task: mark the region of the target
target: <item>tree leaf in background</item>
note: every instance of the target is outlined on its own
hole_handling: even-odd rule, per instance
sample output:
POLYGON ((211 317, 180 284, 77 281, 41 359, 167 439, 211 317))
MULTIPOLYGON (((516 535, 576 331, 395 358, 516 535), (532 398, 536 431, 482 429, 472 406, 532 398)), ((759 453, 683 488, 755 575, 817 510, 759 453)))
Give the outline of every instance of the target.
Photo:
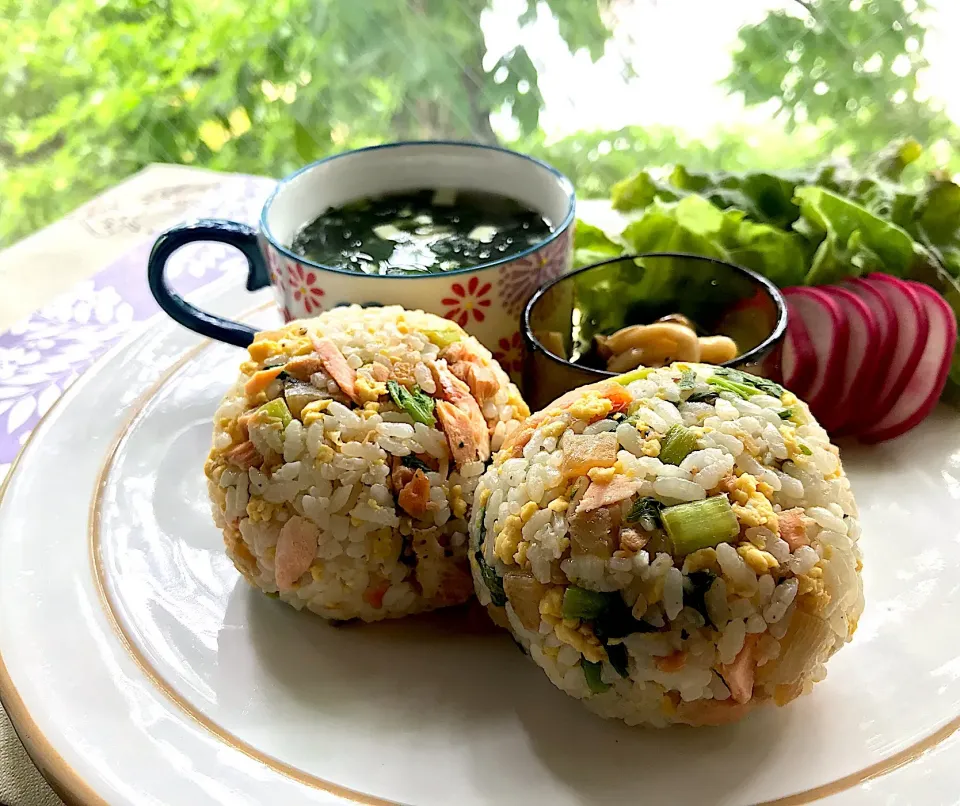
POLYGON ((910 138, 903 141, 896 141, 878 153, 874 159, 867 165, 865 172, 893 182, 899 181, 906 167, 920 158, 923 149, 916 140, 910 138))
POLYGON ((308 129, 299 121, 295 121, 294 126, 294 145, 298 155, 304 162, 310 162, 314 160, 319 152, 318 143, 308 129))
POLYGON ((543 99, 539 86, 537 69, 524 47, 518 46, 499 59, 489 73, 494 79, 487 93, 494 108, 508 103, 523 135, 528 135, 537 130, 543 99), (503 75, 503 81, 497 81, 498 74, 503 75))
POLYGON ((557 20, 560 34, 572 53, 585 48, 594 62, 603 55, 605 45, 610 32, 601 15, 601 5, 608 6, 608 2, 598 3, 581 0, 544 0, 546 4, 557 20))

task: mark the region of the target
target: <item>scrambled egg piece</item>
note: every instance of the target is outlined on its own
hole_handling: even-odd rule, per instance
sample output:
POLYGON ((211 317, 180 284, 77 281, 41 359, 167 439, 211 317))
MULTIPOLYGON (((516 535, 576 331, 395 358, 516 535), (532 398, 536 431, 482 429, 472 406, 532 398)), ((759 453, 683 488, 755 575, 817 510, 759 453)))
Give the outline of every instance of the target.
POLYGON ((655 438, 644 441, 642 448, 642 451, 645 456, 651 457, 655 457, 659 456, 661 449, 661 444, 659 440, 655 438))
POLYGON ((467 503, 462 494, 462 485, 455 484, 450 487, 448 494, 448 502, 451 510, 455 517, 462 518, 466 511, 467 503))
POLYGON ((485 506, 490 497, 491 493, 490 489, 485 489, 480 492, 478 500, 478 506, 481 507, 485 506))
POLYGON ((320 465, 331 462, 336 454, 333 448, 327 445, 321 445, 318 447, 317 456, 315 462, 315 467, 319 468, 320 465))
POLYGON ((779 563, 770 553, 761 550, 749 543, 744 543, 737 547, 737 551, 740 556, 745 562, 756 574, 761 575, 767 573, 767 571, 779 568, 779 563))
POLYGON ((765 526, 774 532, 778 532, 778 520, 770 502, 759 490, 756 478, 750 474, 744 473, 737 478, 730 486, 730 494, 733 501, 732 508, 741 526, 752 527, 765 526))
POLYGON ((501 530, 495 539, 494 549, 497 556, 502 562, 508 565, 514 563, 514 558, 521 540, 521 532, 522 524, 520 518, 515 515, 509 515, 506 520, 501 530))
POLYGON ((574 629, 561 622, 554 627, 554 631, 557 637, 561 642, 569 645, 581 653, 586 660, 597 663, 605 660, 606 654, 599 641, 590 630, 589 635, 578 629, 574 629))
POLYGON ((526 524, 539 509, 538 505, 534 502, 530 501, 522 506, 519 515, 522 524, 526 524))
POLYGON ((807 574, 797 576, 798 585, 797 604, 803 611, 815 614, 823 610, 831 600, 830 595, 826 592, 823 577, 823 571, 821 565, 816 565, 807 574))
POLYGON ((374 534, 374 538, 372 544, 372 556, 375 561, 382 562, 386 562, 399 556, 401 548, 400 539, 389 527, 378 529, 374 534))
POLYGON ((715 548, 704 548, 690 554, 685 558, 682 570, 684 574, 688 574, 703 570, 708 570, 719 575, 720 569, 715 548))
POLYGON ((563 589, 559 587, 551 587, 544 595, 539 604, 539 611, 542 616, 550 616, 557 619, 562 619, 562 609, 563 589))
POLYGON ((331 401, 326 399, 310 402, 304 406, 301 413, 301 420, 305 428, 308 427, 313 423, 320 419, 321 415, 327 408, 331 401))
POLYGON ((584 397, 573 404, 569 409, 570 413, 574 418, 591 422, 605 417, 613 408, 612 402, 608 399, 601 396, 595 391, 590 391, 584 397))
POLYGON ((355 387, 356 393, 363 402, 375 402, 380 396, 388 394, 386 384, 369 379, 360 373, 356 374, 355 387))
POLYGON ((276 505, 266 501, 258 496, 251 496, 247 504, 246 509, 247 514, 252 522, 265 521, 269 521, 272 519, 276 509, 276 505))
POLYGON ((248 348, 248 352, 252 361, 256 362, 259 364, 280 352, 280 346, 276 341, 265 339, 261 341, 254 341, 248 348))
POLYGON ((611 483, 616 475, 616 471, 615 467, 608 467, 604 468, 600 467, 593 467, 588 470, 587 475, 592 481, 601 484, 611 483))
POLYGON ((564 513, 569 507, 569 502, 562 498, 556 498, 548 504, 548 509, 553 512, 558 513, 564 513))
POLYGON ((552 422, 541 427, 541 431, 545 439, 546 438, 559 438, 567 428, 567 425, 565 421, 561 419, 552 422))

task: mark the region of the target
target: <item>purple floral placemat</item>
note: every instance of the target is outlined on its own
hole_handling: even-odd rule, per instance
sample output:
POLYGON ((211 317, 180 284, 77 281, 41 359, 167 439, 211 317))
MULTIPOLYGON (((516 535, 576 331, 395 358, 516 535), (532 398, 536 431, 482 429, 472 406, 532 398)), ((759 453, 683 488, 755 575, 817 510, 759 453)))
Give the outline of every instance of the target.
MULTIPOLYGON (((152 238, 0 335, 0 481, 29 435, 44 414, 80 374, 136 324, 157 313, 159 309, 148 289, 145 264, 152 244, 152 238)), ((189 294, 233 270, 243 277, 247 261, 235 251, 221 244, 207 243, 185 247, 170 259, 167 275, 180 293, 189 294)), ((275 185, 274 180, 257 177, 231 176, 211 191, 184 219, 214 217, 255 224, 264 201, 275 185)))

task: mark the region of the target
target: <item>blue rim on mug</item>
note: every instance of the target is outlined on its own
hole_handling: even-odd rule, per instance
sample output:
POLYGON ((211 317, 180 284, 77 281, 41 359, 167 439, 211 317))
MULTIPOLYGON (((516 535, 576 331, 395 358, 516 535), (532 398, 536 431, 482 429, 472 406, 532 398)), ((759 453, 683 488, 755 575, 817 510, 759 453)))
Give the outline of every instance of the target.
MULTIPOLYGON (((521 252, 484 263, 443 273, 453 276, 497 267, 522 258, 548 246, 566 232, 573 223, 576 215, 576 200, 573 185, 564 174, 541 160, 503 147, 469 142, 444 140, 394 142, 341 152, 313 162, 281 180, 265 202, 259 221, 259 230, 242 223, 215 219, 206 219, 187 223, 167 230, 158 237, 148 259, 148 281, 151 292, 161 308, 178 323, 204 336, 242 347, 248 347, 257 331, 253 327, 207 313, 183 299, 167 284, 164 274, 166 262, 175 251, 189 243, 201 241, 219 241, 238 248, 248 260, 247 290, 254 291, 270 285, 270 274, 258 240, 260 236, 285 257, 317 270, 349 275, 354 278, 371 278, 383 280, 382 276, 353 272, 319 263, 298 255, 279 243, 270 230, 267 220, 272 205, 282 191, 300 176, 330 161, 369 152, 415 146, 445 146, 493 151, 529 161, 554 177, 567 198, 567 209, 562 221, 545 237, 521 252)), ((410 280, 421 279, 428 275, 390 275, 390 280, 410 280)))
MULTIPOLYGON (((562 223, 558 225, 545 237, 523 251, 473 266, 444 272, 444 277, 488 269, 520 259, 541 249, 554 241, 573 223, 576 213, 576 202, 575 191, 571 182, 563 173, 547 163, 534 157, 504 147, 463 141, 441 140, 425 140, 421 141, 401 141, 375 145, 334 154, 311 163, 280 180, 264 204, 259 221, 261 231, 270 244, 286 257, 317 269, 363 278, 379 279, 382 275, 376 275, 354 272, 313 261, 297 254, 281 244, 271 233, 267 223, 268 212, 274 200, 284 187, 301 175, 325 163, 353 155, 402 147, 417 146, 450 146, 479 149, 503 153, 526 160, 544 169, 554 176, 565 190, 568 201, 568 209, 562 223)), ((391 279, 422 279, 420 274, 391 275, 391 279)))

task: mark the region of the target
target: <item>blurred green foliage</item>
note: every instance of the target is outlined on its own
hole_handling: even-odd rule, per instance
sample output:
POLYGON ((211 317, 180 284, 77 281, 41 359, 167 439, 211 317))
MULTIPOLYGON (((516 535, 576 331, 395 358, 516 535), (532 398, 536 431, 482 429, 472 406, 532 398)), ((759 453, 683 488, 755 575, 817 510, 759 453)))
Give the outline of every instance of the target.
MULTIPOLYGON (((507 109, 516 122, 520 138, 510 145, 547 159, 573 178, 582 196, 604 196, 615 182, 645 166, 682 162, 704 169, 778 168, 812 164, 827 152, 868 153, 892 134, 910 133, 923 141, 945 136, 951 126, 942 113, 914 97, 925 31, 899 0, 862 0, 863 14, 851 10, 861 0, 796 0, 798 16, 776 12, 742 31, 726 87, 750 104, 778 103, 786 122, 761 133, 735 128, 699 142, 664 128, 629 127, 616 132, 583 132, 549 144, 538 126, 542 104, 537 68, 522 44, 485 69, 486 46, 480 22, 493 0, 274 0, 266 4, 231 0, 0 0, 0 244, 24 236, 150 162, 177 162, 227 171, 282 175, 324 154, 393 139, 446 138, 495 142, 490 113, 507 109), (881 53, 882 68, 863 57, 862 43, 881 53), (821 72, 829 88, 807 85, 821 72)), ((570 51, 585 50, 594 61, 603 54, 614 20, 612 0, 524 0, 521 23, 548 9, 570 51)))

